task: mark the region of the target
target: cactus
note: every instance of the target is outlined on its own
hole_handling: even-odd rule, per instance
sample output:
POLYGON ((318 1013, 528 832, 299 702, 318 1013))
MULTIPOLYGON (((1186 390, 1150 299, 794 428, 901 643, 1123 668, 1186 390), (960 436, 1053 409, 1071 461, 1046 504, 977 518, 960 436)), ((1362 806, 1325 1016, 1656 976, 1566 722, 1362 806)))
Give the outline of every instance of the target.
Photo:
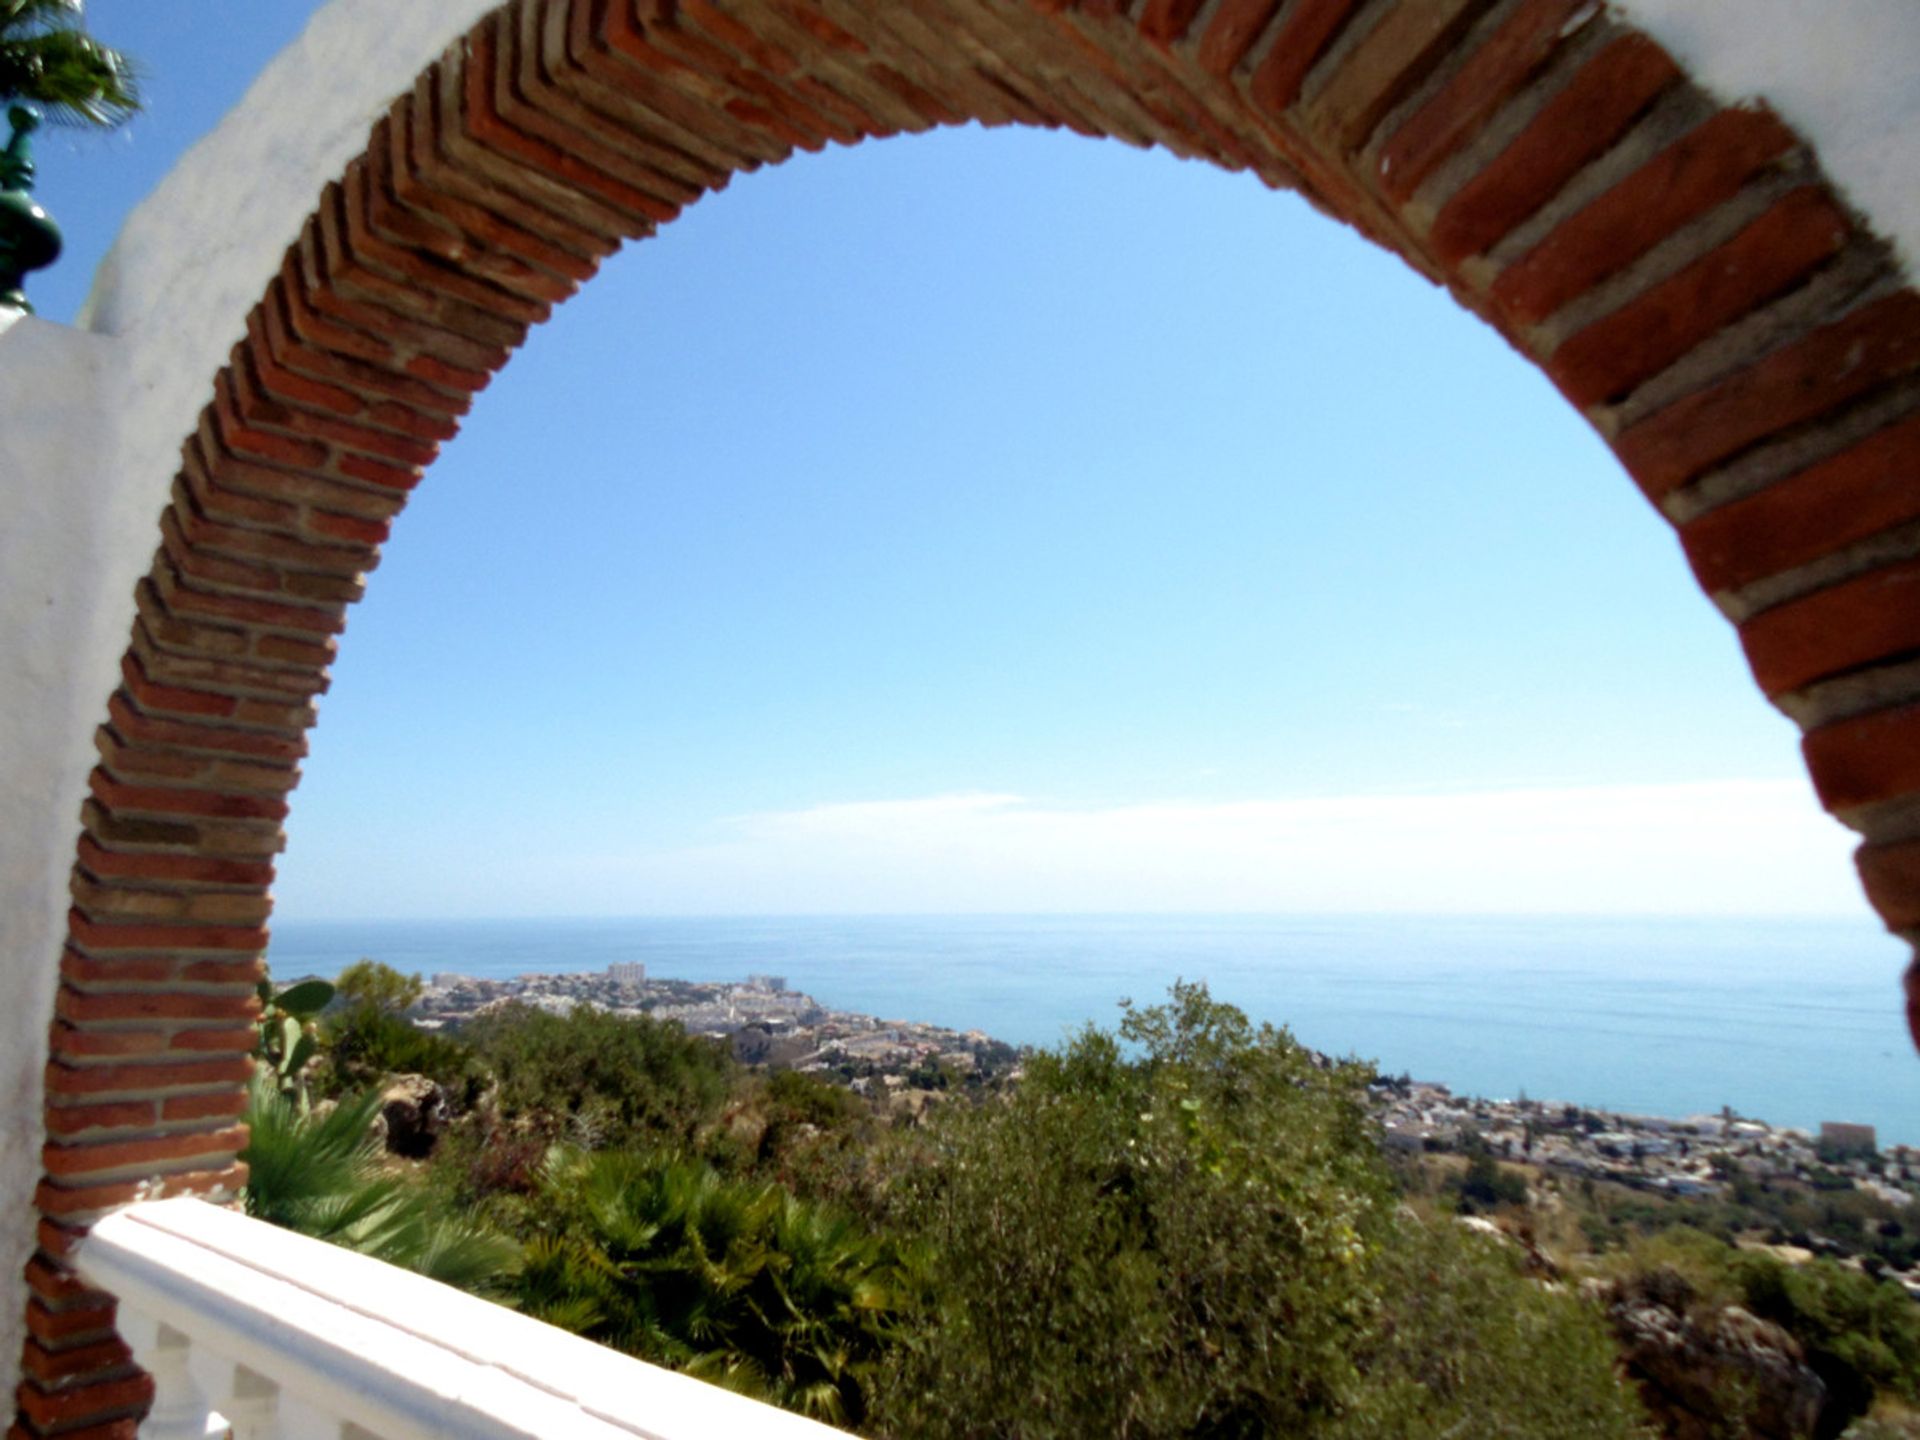
POLYGON ((261 979, 258 988, 261 1007, 255 1056, 264 1076, 284 1096, 296 1103, 303 1112, 310 1106, 304 1072, 318 1050, 317 1017, 335 997, 335 986, 324 980, 304 980, 275 993, 269 980, 261 979))

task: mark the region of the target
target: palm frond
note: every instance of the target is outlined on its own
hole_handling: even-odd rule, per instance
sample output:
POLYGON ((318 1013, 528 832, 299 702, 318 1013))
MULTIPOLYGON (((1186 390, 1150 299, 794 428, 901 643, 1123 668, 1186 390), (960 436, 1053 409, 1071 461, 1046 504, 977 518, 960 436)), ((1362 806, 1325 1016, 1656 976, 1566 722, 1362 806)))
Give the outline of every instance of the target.
POLYGON ((42 107, 48 119, 59 124, 109 128, 123 123, 141 108, 136 67, 130 57, 93 39, 84 29, 79 5, 73 0, 0 0, 0 99, 29 102, 42 107))

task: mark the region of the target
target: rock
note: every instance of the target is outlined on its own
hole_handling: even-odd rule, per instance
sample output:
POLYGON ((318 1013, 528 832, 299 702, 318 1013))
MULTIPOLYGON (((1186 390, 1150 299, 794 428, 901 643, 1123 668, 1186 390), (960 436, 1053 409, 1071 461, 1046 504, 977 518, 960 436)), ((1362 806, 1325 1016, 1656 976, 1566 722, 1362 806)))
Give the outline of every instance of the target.
POLYGON ((434 1081, 418 1074, 392 1076, 383 1090, 379 1115, 387 1150, 393 1154, 416 1159, 428 1156, 451 1120, 451 1108, 445 1090, 434 1081))
POLYGON ((1689 1283, 1674 1271, 1662 1267, 1627 1286, 1610 1288, 1606 1308, 1629 1375, 1633 1378, 1662 1434, 1672 1440, 1715 1440, 1732 1432, 1730 1422, 1745 1426, 1737 1432, 1757 1440, 1810 1440, 1815 1434, 1827 1396, 1826 1386, 1807 1364, 1799 1344, 1781 1328, 1738 1307, 1697 1304, 1689 1283))

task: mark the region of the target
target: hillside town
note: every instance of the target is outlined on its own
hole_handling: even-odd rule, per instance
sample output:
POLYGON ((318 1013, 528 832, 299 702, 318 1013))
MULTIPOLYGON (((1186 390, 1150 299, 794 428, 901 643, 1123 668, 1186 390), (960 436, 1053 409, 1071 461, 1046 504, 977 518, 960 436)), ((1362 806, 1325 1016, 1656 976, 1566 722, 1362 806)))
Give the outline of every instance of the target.
POLYGON ((523 975, 509 979, 484 979, 445 973, 433 975, 410 1017, 424 1030, 453 1026, 498 1007, 517 1003, 561 1014, 585 1003, 619 1015, 640 1015, 678 1022, 688 1033, 726 1040, 736 1060, 779 1068, 834 1072, 864 1093, 902 1088, 909 1076, 961 1078, 987 1084, 1017 1074, 1022 1052, 977 1030, 961 1032, 924 1022, 888 1019, 825 1007, 808 995, 788 988, 783 976, 759 974, 738 982, 702 982, 648 977, 639 962, 617 962, 601 972, 523 975))
MULTIPOLYGON (((1445 1084, 1384 1077, 1373 1086, 1385 1146, 1392 1152, 1431 1153, 1481 1149, 1549 1175, 1606 1182, 1676 1198, 1721 1197, 1738 1177, 1822 1188, 1856 1188, 1898 1209, 1920 1196, 1920 1152, 1901 1145, 1881 1153, 1873 1127, 1831 1120, 1814 1133, 1724 1111, 1681 1118, 1628 1114, 1543 1100, 1482 1099, 1455 1095, 1445 1084)), ((882 1093, 937 1074, 988 1082, 1017 1076, 1023 1052, 983 1033, 829 1008, 774 975, 752 975, 739 982, 706 982, 650 977, 639 962, 618 962, 597 973, 525 974, 506 980, 443 973, 433 975, 411 1017, 425 1029, 450 1026, 512 1002, 563 1014, 579 1005, 679 1022, 688 1033, 724 1039, 741 1062, 837 1074, 863 1093, 882 1093)))
POLYGON ((1548 1101, 1476 1099, 1456 1096, 1445 1085, 1401 1079, 1377 1081, 1373 1091, 1382 1103, 1382 1133, 1389 1149, 1413 1152, 1450 1151, 1483 1146, 1498 1157, 1528 1164, 1550 1174, 1589 1178, 1678 1197, 1719 1196, 1740 1176, 1763 1182, 1783 1181, 1827 1188, 1857 1188, 1902 1209, 1920 1193, 1920 1152, 1901 1145, 1882 1155, 1873 1126, 1826 1121, 1817 1134, 1741 1116, 1729 1110, 1679 1119, 1618 1113, 1548 1101))

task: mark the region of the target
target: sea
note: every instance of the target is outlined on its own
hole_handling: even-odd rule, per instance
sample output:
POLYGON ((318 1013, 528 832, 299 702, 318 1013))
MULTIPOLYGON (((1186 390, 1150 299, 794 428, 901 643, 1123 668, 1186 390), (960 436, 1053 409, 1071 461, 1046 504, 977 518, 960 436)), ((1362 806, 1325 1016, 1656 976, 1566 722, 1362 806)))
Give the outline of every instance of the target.
POLYGON ((1385 1073, 1447 1084, 1458 1094, 1560 1101, 1627 1113, 1680 1117, 1722 1110, 1809 1130, 1828 1120, 1876 1125, 1881 1143, 1920 1145, 1920 1064, 1906 1030, 1899 984, 1905 947, 1863 921, 1801 919, 1343 916, 967 916, 336 920, 276 921, 269 960, 276 977, 329 976, 363 956, 421 975, 450 972, 480 977, 603 970, 612 961, 643 961, 650 977, 720 982, 773 973, 829 1007, 980 1031, 1014 1044, 1055 1045, 1086 1024, 1116 1025, 1122 998, 1152 1004, 1177 980, 1204 981, 1214 996, 1324 1052, 1372 1060, 1385 1073))

